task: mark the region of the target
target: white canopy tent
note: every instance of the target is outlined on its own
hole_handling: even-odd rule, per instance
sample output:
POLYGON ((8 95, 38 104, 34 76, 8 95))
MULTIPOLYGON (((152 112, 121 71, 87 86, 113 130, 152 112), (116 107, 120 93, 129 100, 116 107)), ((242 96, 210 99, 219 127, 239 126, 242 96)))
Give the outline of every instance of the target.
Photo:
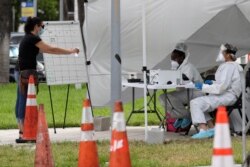
MULTIPOLYGON (((187 43, 191 54, 189 59, 201 72, 216 65, 215 60, 220 44, 227 42, 236 45, 240 50, 239 55, 245 55, 250 49, 250 9, 250 0, 172 0, 168 1, 164 0, 147 0, 145 12, 146 18, 146 35, 147 69, 156 68, 170 68, 169 54, 173 49, 176 43, 183 41, 187 43)), ((103 106, 108 104, 110 100, 110 71, 111 67, 110 63, 111 47, 111 0, 95 0, 89 2, 86 10, 87 14, 85 34, 87 39, 88 58, 91 62, 89 68, 91 97, 93 106, 103 106)), ((121 2, 121 45, 122 73, 125 78, 129 72, 136 72, 140 73, 143 65, 142 30, 142 6, 143 0, 125 0, 121 2)), ((123 87, 122 99, 124 102, 130 100, 130 91, 123 87)))
MULTIPOLYGON (((185 42, 188 46, 190 54, 189 61, 195 65, 202 72, 216 65, 215 59, 218 53, 219 46, 223 43, 231 43, 239 48, 238 56, 242 56, 249 52, 250 48, 250 0, 161 0, 125 0, 121 2, 121 44, 122 74, 125 79, 129 71, 141 73, 141 69, 146 64, 148 69, 157 68, 165 69, 170 68, 169 54, 173 49, 176 43, 181 42, 185 42), (143 61, 143 57, 142 16, 142 8, 144 2, 145 4, 145 10, 146 44, 147 62, 143 61)), ((90 92, 93 106, 102 106, 107 105, 110 101, 110 71, 111 67, 110 63, 111 47, 111 0, 94 0, 88 2, 85 34, 88 52, 88 60, 92 61, 89 67, 90 83, 90 92)), ((129 100, 129 93, 127 89, 123 87, 122 98, 123 102, 129 100)))

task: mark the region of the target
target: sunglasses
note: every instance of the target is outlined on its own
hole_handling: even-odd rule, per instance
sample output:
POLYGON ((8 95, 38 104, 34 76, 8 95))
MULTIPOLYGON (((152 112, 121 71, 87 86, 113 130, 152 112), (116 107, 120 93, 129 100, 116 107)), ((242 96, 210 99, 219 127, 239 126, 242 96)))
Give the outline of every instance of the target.
POLYGON ((42 29, 46 28, 45 27, 45 25, 41 25, 42 29))

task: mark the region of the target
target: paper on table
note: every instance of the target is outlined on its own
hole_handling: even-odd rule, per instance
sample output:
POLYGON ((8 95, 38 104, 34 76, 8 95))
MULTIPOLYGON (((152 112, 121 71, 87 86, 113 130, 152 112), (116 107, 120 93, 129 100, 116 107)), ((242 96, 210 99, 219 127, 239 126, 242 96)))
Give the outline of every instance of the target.
POLYGON ((190 83, 186 83, 185 86, 187 88, 195 88, 195 86, 193 82, 188 82, 190 83))

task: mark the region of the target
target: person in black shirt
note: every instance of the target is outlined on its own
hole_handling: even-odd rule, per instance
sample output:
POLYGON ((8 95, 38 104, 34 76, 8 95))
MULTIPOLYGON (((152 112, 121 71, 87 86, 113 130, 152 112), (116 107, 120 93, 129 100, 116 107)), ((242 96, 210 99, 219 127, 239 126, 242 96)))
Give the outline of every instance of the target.
MULTIPOLYGON (((36 62, 36 57, 40 50, 40 52, 41 52, 53 54, 70 54, 79 53, 79 49, 75 48, 71 49, 67 49, 51 46, 42 41, 43 40, 39 37, 44 31, 44 26, 43 22, 40 18, 36 17, 28 17, 27 21, 24 28, 25 34, 25 35, 20 44, 19 49, 18 62, 16 68, 16 70, 17 68, 19 73, 25 70, 36 70, 37 60, 36 62)), ((20 76, 19 79, 17 89, 16 112, 15 111, 19 130, 19 139, 16 140, 17 144, 23 142, 22 137, 23 130, 23 126, 25 115, 26 100, 27 94, 27 89, 26 87, 25 91, 21 91, 21 87, 20 76)))

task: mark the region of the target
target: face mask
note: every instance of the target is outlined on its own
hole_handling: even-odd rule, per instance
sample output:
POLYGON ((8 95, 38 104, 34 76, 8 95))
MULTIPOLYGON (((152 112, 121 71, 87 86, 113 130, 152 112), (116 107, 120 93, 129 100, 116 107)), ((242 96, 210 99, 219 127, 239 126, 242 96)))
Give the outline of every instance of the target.
POLYGON ((45 31, 44 27, 43 29, 42 27, 38 33, 38 36, 41 36, 45 31))
POLYGON ((225 60, 224 55, 220 52, 218 56, 217 57, 216 62, 225 62, 225 60))
POLYGON ((177 70, 179 66, 178 62, 172 60, 171 63, 171 69, 173 70, 177 70))

